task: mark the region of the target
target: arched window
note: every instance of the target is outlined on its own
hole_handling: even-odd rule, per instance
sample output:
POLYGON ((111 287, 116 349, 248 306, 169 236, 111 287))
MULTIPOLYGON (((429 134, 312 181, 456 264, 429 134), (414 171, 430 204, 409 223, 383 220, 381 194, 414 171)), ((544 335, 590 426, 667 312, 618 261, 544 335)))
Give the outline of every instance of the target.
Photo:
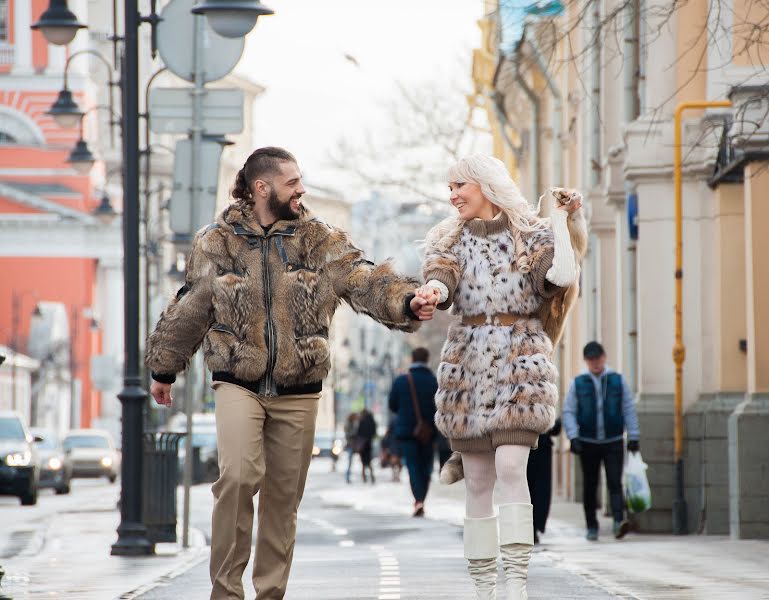
POLYGON ((6 106, 0 105, 0 144, 15 144, 27 146, 41 146, 45 144, 45 139, 41 129, 34 120, 24 113, 6 106))

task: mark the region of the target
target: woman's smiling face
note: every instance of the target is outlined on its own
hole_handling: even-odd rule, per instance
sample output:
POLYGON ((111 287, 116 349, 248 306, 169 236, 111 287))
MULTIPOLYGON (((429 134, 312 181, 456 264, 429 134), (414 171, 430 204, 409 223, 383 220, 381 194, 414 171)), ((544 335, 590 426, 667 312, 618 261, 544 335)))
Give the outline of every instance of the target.
POLYGON ((484 197, 478 184, 469 182, 449 182, 451 204, 458 210, 459 216, 462 220, 469 220, 480 217, 481 213, 487 212, 491 203, 484 197))

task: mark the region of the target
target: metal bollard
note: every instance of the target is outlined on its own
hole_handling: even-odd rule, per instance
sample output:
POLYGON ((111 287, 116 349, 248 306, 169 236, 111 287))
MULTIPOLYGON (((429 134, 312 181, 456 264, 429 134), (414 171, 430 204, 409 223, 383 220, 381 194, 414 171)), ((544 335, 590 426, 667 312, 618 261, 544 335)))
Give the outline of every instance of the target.
POLYGON ((147 537, 153 543, 169 542, 174 544, 177 540, 177 484, 179 476, 178 471, 178 455, 179 441, 187 434, 174 432, 144 433, 144 477, 143 522, 147 530, 147 537))

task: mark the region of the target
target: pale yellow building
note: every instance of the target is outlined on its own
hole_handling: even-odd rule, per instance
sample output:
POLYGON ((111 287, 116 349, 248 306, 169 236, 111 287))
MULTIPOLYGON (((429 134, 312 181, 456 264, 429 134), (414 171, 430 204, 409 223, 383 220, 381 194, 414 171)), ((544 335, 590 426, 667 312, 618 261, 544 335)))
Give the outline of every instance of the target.
MULTIPOLYGON (((769 206, 762 200, 769 192, 769 110, 768 41, 760 32, 768 10, 751 0, 720 0, 718 11, 708 9, 713 3, 640 0, 565 1, 559 15, 529 14, 486 0, 486 16, 480 23, 482 42, 474 56, 473 73, 477 88, 471 102, 487 109, 495 138, 495 151, 508 165, 530 200, 552 185, 572 186, 585 192, 591 229, 590 250, 583 266, 581 297, 561 346, 562 390, 582 368, 581 346, 592 338, 604 343, 612 366, 623 372, 637 395, 642 434, 641 446, 653 492, 653 509, 637 518, 641 530, 728 533, 736 537, 769 537, 769 484, 761 472, 769 462, 769 446, 761 442, 769 428, 769 206), (682 341, 686 350, 683 374, 682 486, 676 478, 674 439, 676 372, 672 356, 676 338, 676 234, 674 168, 675 110, 683 102, 725 102, 733 106, 682 111, 682 341)), ((561 490, 581 500, 572 463, 563 443, 556 475, 561 490)))
MULTIPOLYGON (((339 307, 332 321, 329 333, 329 339, 331 362, 331 369, 323 385, 316 426, 317 432, 334 432, 342 427, 343 409, 338 406, 337 392, 346 386, 349 370, 348 366, 351 358, 350 346, 344 342, 348 337, 355 314, 347 304, 343 303, 339 307)), ((348 232, 351 227, 352 204, 340 192, 307 184, 308 193, 303 199, 304 205, 315 215, 327 223, 348 232)))

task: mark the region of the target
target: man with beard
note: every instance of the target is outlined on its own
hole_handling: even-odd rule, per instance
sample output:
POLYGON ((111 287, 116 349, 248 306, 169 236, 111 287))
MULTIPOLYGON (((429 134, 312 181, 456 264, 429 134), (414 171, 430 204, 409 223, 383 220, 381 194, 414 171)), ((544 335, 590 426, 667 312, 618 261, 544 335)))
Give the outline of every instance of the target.
POLYGON ((270 147, 254 151, 238 174, 231 193, 235 201, 210 225, 196 234, 187 268, 185 283, 167 307, 148 341, 145 361, 153 373, 152 395, 159 404, 171 404, 171 385, 201 344, 213 379, 220 475, 212 489, 214 496, 210 568, 213 600, 245 598, 241 578, 250 556, 253 519, 253 497, 260 491, 253 581, 258 600, 277 600, 285 595, 295 542, 297 511, 303 493, 313 445, 315 422, 322 383, 330 368, 328 333, 334 311, 341 300, 394 330, 414 331, 422 320, 431 319, 435 306, 416 296, 417 281, 394 273, 390 265, 374 265, 352 244, 344 232, 315 218, 300 202, 305 191, 295 157, 283 149, 270 147))

